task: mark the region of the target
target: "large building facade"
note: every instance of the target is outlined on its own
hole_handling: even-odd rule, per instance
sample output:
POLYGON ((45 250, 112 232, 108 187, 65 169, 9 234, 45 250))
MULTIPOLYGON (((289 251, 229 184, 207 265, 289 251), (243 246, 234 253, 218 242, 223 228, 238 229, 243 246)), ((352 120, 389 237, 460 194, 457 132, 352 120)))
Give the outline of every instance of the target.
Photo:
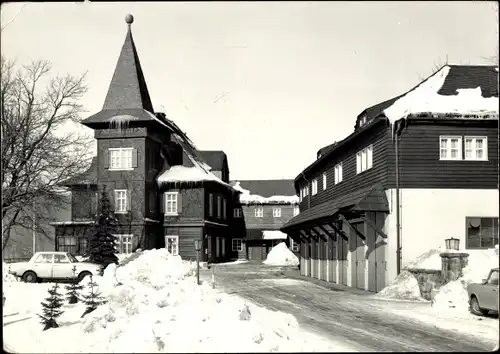
POLYGON ((460 66, 446 65, 419 85, 404 94, 364 110, 357 118, 354 132, 344 139, 318 151, 317 159, 295 178, 295 186, 300 198, 300 213, 281 228, 301 244, 301 272, 309 276, 377 292, 392 281, 406 264, 430 249, 445 245, 445 238, 458 238, 462 249, 492 248, 498 241, 499 190, 498 146, 498 68, 487 66, 460 66))

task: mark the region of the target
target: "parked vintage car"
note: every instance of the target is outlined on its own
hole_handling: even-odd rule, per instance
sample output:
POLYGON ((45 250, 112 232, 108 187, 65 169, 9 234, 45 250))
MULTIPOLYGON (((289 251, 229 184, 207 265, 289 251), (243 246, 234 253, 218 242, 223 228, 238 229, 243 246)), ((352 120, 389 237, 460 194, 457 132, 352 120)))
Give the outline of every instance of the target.
POLYGON ((102 275, 103 271, 103 266, 88 262, 79 262, 72 254, 64 252, 36 252, 28 262, 20 262, 9 264, 9 273, 21 278, 26 282, 35 282, 40 279, 64 279, 81 281, 86 275, 102 275))
POLYGON ((499 268, 495 268, 490 271, 487 279, 483 279, 482 283, 472 283, 467 288, 469 299, 469 308, 471 313, 480 316, 485 315, 490 311, 498 312, 499 300, 499 268))

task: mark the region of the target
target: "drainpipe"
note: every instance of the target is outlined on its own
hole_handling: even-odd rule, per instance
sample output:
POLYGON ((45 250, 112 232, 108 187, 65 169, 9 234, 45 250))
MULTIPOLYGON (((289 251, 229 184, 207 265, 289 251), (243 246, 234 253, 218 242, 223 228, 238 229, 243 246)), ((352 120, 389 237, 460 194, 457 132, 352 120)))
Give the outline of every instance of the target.
POLYGON ((396 125, 393 129, 395 129, 395 166, 396 170, 395 175, 396 181, 396 225, 397 231, 396 229, 397 243, 397 275, 399 275, 401 271, 401 251, 402 249, 401 245, 400 224, 400 197, 399 192, 400 194, 399 183, 399 142, 400 126, 397 122, 396 125))

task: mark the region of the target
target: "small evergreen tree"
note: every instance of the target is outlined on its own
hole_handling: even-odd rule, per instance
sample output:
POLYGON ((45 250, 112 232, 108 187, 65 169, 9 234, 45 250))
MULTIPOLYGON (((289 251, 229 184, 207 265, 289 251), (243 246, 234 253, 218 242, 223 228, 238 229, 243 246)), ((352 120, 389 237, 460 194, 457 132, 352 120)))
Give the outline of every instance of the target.
POLYGON ((115 220, 108 195, 106 191, 106 186, 104 186, 102 191, 99 205, 99 209, 94 232, 89 238, 89 246, 84 256, 89 257, 89 261, 94 263, 101 264, 105 267, 112 263, 118 264, 118 261, 116 245, 117 238, 112 233, 115 229, 115 220))
MULTIPOLYGON (((83 290, 83 285, 80 285, 76 279, 75 281, 65 287, 67 291, 66 298, 69 304, 73 304, 78 303, 79 299, 79 291, 83 290)), ((73 270, 73 275, 75 275, 76 271, 76 267, 74 266, 72 270, 73 270)))
POLYGON ((58 284, 54 284, 52 288, 48 290, 50 296, 47 298, 45 298, 46 302, 42 302, 41 304, 43 308, 43 315, 36 314, 41 318, 41 324, 45 325, 44 326, 44 331, 50 328, 55 328, 60 327, 55 320, 65 312, 60 310, 63 304, 63 298, 62 294, 58 293, 58 284))
POLYGON ((100 292, 96 292, 94 288, 98 285, 97 284, 93 279, 92 275, 90 275, 90 281, 88 284, 89 289, 90 287, 90 291, 88 295, 83 296, 84 300, 82 301, 86 304, 86 309, 84 313, 82 314, 82 318, 89 313, 90 313, 95 310, 98 306, 105 304, 107 302, 100 292))

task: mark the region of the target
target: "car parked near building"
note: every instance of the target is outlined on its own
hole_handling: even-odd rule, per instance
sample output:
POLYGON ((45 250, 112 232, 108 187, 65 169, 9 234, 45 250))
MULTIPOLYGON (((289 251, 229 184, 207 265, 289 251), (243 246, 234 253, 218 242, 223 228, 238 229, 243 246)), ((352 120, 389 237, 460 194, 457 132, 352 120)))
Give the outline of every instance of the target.
POLYGON ((75 258, 72 254, 65 252, 36 252, 28 262, 20 262, 9 264, 9 273, 21 278, 26 282, 35 282, 42 279, 59 279, 76 280, 81 281, 86 275, 102 275, 104 266, 88 262, 82 262, 75 258))
POLYGON ((485 315, 490 311, 498 312, 499 302, 499 294, 498 290, 499 286, 499 268, 495 268, 490 271, 487 279, 483 279, 482 283, 472 283, 467 288, 469 298, 470 312, 479 316, 485 315))

